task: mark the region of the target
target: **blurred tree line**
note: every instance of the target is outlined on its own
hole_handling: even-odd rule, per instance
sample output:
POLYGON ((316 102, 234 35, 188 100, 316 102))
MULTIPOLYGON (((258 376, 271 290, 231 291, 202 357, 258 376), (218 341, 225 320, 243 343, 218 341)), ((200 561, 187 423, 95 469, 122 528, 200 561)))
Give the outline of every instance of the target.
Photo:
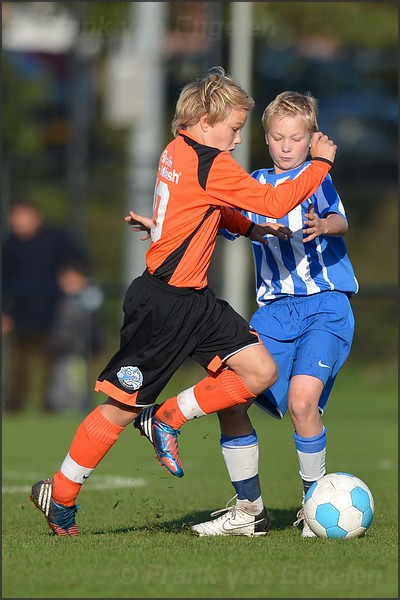
MULTIPOLYGON (((360 284, 360 292, 353 301, 357 323, 354 353, 361 358, 393 359, 397 354, 396 324, 397 320, 397 43, 398 2, 254 2, 253 7, 253 94, 257 103, 251 119, 251 169, 269 165, 261 124, 261 115, 267 103, 283 89, 310 90, 320 101, 320 127, 334 139, 339 147, 332 175, 348 212, 350 228, 346 241, 360 284)), ((17 198, 32 198, 44 209, 49 219, 63 224, 85 239, 93 259, 95 274, 107 294, 107 316, 113 341, 121 319, 123 240, 126 226, 123 221, 126 210, 127 128, 110 126, 105 117, 107 87, 106 66, 109 53, 131 26, 130 2, 81 2, 29 3, 20 5, 58 5, 53 10, 65 10, 77 21, 79 30, 76 44, 63 54, 9 50, 3 47, 3 212, 7 211, 8 204, 17 198)), ((170 137, 170 124, 179 91, 186 82, 218 63, 228 68, 231 27, 229 2, 169 2, 165 59, 166 101, 165 143, 170 137)), ((214 277, 217 282, 219 265, 213 265, 214 277)))

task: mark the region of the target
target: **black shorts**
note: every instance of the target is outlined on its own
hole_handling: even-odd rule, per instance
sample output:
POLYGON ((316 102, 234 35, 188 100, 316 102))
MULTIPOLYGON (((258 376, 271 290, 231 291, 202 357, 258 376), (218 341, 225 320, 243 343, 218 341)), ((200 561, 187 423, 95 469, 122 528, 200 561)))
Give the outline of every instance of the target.
POLYGON ((176 288, 154 277, 147 270, 132 282, 126 293, 123 306, 124 320, 120 333, 120 347, 99 376, 95 386, 96 391, 102 391, 114 399, 133 406, 146 406, 154 403, 157 397, 186 358, 191 357, 210 372, 217 372, 228 358, 248 346, 260 343, 258 336, 245 319, 241 316, 225 301, 216 298, 211 289, 194 290, 190 288, 176 288))

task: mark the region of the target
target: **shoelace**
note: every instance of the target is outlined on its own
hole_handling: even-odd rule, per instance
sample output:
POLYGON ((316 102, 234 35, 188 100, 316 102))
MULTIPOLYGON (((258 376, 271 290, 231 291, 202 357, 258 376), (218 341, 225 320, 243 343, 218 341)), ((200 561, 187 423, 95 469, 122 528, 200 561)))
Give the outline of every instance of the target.
POLYGON ((297 512, 296 517, 297 517, 296 521, 293 524, 293 526, 298 526, 301 522, 305 520, 303 507, 297 512))
POLYGON ((229 506, 231 502, 235 501, 237 498, 238 494, 237 494, 227 502, 225 507, 221 509, 219 509, 211 513, 212 517, 222 513, 230 512, 231 510, 232 514, 234 520, 236 516, 236 505, 230 506, 229 506))

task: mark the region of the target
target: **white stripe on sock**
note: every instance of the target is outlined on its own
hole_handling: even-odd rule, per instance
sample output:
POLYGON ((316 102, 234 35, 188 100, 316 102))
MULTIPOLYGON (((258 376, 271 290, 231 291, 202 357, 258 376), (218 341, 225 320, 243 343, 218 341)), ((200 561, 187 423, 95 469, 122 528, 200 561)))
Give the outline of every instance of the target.
POLYGON ((320 478, 325 474, 325 466, 326 448, 318 452, 314 453, 305 453, 298 450, 297 451, 300 468, 299 472, 302 479, 306 481, 315 481, 320 478))
POLYGON ((177 395, 177 399, 178 405, 181 411, 187 420, 191 420, 195 418, 199 418, 207 415, 202 410, 197 402, 194 392, 194 386, 183 391, 177 395))
POLYGON ((243 481, 252 478, 258 474, 259 451, 258 444, 250 446, 244 446, 230 447, 222 446, 222 453, 232 482, 237 481, 243 481))
POLYGON ((83 484, 85 481, 91 474, 95 470, 93 469, 83 467, 74 461, 68 453, 61 467, 61 471, 67 478, 76 483, 83 484))

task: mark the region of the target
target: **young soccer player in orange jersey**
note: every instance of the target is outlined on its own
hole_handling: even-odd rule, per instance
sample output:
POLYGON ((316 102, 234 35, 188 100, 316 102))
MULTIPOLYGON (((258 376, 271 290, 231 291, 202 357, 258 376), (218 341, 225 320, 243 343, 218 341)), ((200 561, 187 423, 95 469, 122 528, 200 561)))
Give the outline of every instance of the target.
MULTIPOLYGON (((235 80, 218 67, 184 87, 180 95, 172 127, 174 138, 161 153, 155 190, 151 242, 146 257, 146 271, 128 287, 123 305, 124 320, 120 333, 120 347, 98 377, 95 389, 108 395, 105 402, 94 409, 78 427, 69 450, 60 468, 52 478, 39 481, 32 486, 31 500, 44 514, 51 529, 57 536, 80 535, 75 519, 77 509, 76 500, 82 485, 114 444, 122 430, 133 421, 154 446, 159 461, 174 475, 184 475, 176 444, 179 428, 188 420, 243 403, 256 397, 276 382, 277 374, 275 362, 252 328, 227 302, 217 299, 207 284, 207 274, 219 227, 262 241, 268 225, 256 225, 234 208, 245 209, 279 219, 317 189, 331 167, 337 148, 328 137, 319 132, 311 138, 311 167, 295 180, 282 183, 278 188, 260 183, 243 170, 230 154, 241 141, 241 133, 254 102, 235 80), (168 400, 141 421, 140 416, 144 408, 153 405, 157 397, 179 367, 190 356, 205 368, 207 376, 192 387, 168 400)), ((257 520, 267 528, 267 511, 257 520)))

